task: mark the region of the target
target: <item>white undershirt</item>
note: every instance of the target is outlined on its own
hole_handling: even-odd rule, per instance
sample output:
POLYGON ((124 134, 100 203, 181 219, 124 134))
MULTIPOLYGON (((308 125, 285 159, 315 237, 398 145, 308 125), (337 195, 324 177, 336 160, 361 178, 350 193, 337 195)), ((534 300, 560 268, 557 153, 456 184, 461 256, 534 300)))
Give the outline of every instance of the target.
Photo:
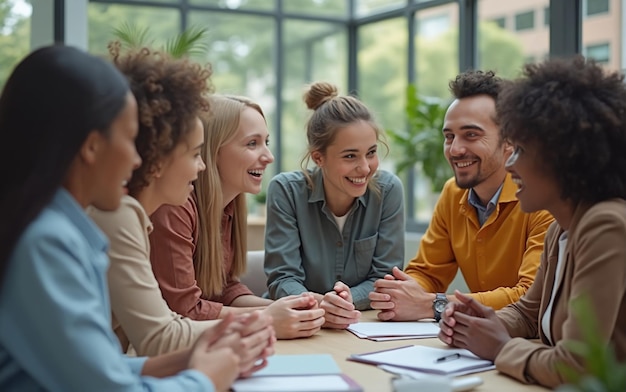
POLYGON ((333 216, 337 225, 339 229, 340 233, 342 233, 343 229, 344 226, 347 219, 347 215, 349 214, 345 214, 344 216, 339 217, 333 214, 333 216))
POLYGON ((551 334, 551 317, 552 309, 556 292, 557 292, 562 280, 562 276, 561 272, 563 268, 564 260, 564 255, 568 240, 567 231, 564 231, 559 238, 559 244, 558 259, 554 277, 555 281, 552 290, 550 300, 541 321, 541 329, 548 340, 554 345, 551 334))

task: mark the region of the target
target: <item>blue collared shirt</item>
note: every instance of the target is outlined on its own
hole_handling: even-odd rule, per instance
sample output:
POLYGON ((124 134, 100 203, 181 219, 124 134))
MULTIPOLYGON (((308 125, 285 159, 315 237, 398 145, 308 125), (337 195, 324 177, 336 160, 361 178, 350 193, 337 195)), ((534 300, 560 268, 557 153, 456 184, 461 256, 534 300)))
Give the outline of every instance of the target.
POLYGON ((187 370, 176 376, 162 379, 140 376, 146 358, 131 358, 122 354, 119 343, 111 328, 111 318, 106 273, 109 261, 106 253, 108 242, 104 235, 86 215, 81 207, 67 191, 59 189, 49 204, 25 230, 10 256, 4 280, 0 290, 0 390, 5 391, 183 391, 213 391, 213 385, 205 376, 194 370, 187 370))
POLYGON ((395 175, 381 170, 375 179, 380 187, 380 196, 368 189, 363 196, 357 198, 349 212, 341 232, 326 202, 321 171, 315 170, 310 173, 315 185, 312 191, 307 184, 302 171, 282 173, 273 178, 268 188, 267 218, 265 244, 265 271, 268 277, 269 296, 274 299, 290 295, 310 291, 322 294, 332 290, 335 282, 342 281, 350 287, 355 307, 362 310, 370 307, 368 295, 373 289, 373 282, 392 272, 393 265, 402 268, 404 261, 404 208, 402 183, 395 175))
POLYGON ((497 191, 487 204, 487 206, 483 206, 479 198, 472 187, 469 192, 468 201, 476 210, 478 219, 481 226, 485 223, 491 214, 495 211, 501 192, 502 192, 503 184, 501 184, 497 191))

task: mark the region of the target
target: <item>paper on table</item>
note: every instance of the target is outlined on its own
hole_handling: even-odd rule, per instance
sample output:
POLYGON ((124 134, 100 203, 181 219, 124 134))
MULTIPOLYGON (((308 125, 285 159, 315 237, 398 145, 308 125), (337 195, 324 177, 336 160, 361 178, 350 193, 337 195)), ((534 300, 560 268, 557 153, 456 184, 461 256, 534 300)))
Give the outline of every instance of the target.
POLYGON ((302 354, 300 355, 274 355, 269 357, 267 366, 253 374, 252 377, 275 376, 290 376, 313 375, 338 374, 342 372, 330 354, 302 354))
POLYGON ((436 337, 440 330, 438 323, 423 321, 418 321, 416 322, 362 322, 350 325, 347 329, 358 337, 377 341, 422 338, 429 338, 436 337))
POLYGON ((278 376, 254 377, 246 379, 238 380, 233 384, 232 389, 235 392, 317 392, 362 391, 361 387, 354 388, 354 383, 351 384, 343 375, 312 375, 310 376, 278 376))
POLYGON ((349 392, 361 392, 362 388, 350 378, 343 374, 333 358, 330 354, 303 354, 301 355, 275 355, 268 358, 268 365, 248 378, 236 380, 232 387, 235 392, 334 392, 344 391, 349 392))
POLYGON ((387 350, 369 353, 351 355, 348 359, 355 361, 378 365, 390 365, 399 367, 428 373, 448 375, 459 375, 485 371, 490 370, 495 368, 493 362, 479 358, 467 350, 459 349, 444 349, 422 346, 417 346, 413 345, 387 350), (441 357, 449 357, 453 360, 438 361, 441 357))

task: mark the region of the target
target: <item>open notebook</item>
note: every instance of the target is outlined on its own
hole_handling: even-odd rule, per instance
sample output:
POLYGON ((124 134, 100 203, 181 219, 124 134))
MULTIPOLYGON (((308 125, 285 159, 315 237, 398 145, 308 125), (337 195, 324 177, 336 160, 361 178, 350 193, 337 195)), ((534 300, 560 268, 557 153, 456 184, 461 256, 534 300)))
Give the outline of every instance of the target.
POLYGON ((268 366, 254 374, 249 378, 236 380, 232 387, 232 391, 237 392, 340 392, 344 391, 351 392, 362 392, 362 388, 347 375, 343 374, 330 354, 306 354, 304 355, 275 355, 268 358, 268 366))
POLYGON ((386 350, 368 353, 351 355, 348 359, 354 361, 377 365, 388 365, 427 373, 452 376, 456 376, 490 370, 495 368, 493 362, 479 358, 467 350, 461 349, 446 349, 412 345, 386 350))

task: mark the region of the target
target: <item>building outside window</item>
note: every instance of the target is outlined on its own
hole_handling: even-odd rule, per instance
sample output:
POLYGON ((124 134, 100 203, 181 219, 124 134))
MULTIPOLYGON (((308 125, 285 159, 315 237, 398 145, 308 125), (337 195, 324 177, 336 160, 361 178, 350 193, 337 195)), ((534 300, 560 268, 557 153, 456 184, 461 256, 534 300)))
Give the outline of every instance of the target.
POLYGON ((610 12, 609 11, 609 0, 583 0, 583 6, 584 14, 587 16, 591 16, 610 12))
POLYGON ((523 12, 515 15, 515 31, 529 30, 534 28, 535 20, 535 14, 534 10, 532 11, 523 12))
POLYGON ((586 46, 584 50, 584 55, 590 58, 592 58, 601 63, 609 63, 610 59, 610 44, 606 43, 591 45, 586 46))

